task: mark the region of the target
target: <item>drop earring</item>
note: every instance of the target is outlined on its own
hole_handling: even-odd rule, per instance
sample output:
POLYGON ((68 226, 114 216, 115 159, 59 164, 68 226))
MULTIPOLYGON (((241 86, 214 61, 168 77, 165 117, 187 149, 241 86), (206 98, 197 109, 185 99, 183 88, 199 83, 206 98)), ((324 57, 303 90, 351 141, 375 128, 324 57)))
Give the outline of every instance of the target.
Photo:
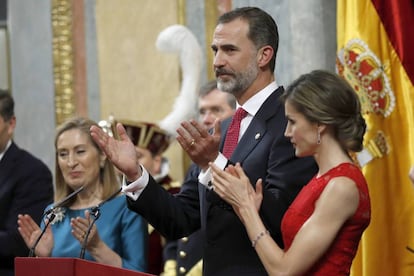
POLYGON ((321 138, 319 128, 317 131, 317 144, 320 145, 321 143, 321 138))

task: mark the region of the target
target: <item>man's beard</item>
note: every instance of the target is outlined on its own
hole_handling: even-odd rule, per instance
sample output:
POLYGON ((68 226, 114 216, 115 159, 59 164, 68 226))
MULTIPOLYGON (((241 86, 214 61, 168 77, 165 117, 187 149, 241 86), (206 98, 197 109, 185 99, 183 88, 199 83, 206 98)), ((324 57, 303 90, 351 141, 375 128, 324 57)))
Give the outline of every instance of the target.
POLYGON ((216 69, 216 77, 223 73, 229 74, 233 77, 225 81, 217 77, 217 88, 222 91, 233 94, 236 97, 244 93, 247 89, 253 82, 256 78, 258 74, 258 68, 254 62, 250 62, 248 67, 245 71, 241 72, 235 72, 223 69, 220 68, 216 69))

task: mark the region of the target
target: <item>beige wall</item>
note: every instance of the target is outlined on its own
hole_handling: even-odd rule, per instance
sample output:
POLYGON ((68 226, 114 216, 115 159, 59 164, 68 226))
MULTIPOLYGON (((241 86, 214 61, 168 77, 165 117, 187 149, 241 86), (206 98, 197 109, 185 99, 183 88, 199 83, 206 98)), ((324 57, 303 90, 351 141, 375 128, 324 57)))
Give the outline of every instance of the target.
MULTIPOLYGON (((159 0, 155 1, 135 0, 83 0, 85 10, 87 62, 88 108, 89 116, 95 120, 103 119, 111 113, 123 117, 130 116, 134 119, 148 119, 160 120, 168 113, 175 97, 179 90, 180 78, 180 70, 177 57, 158 52, 154 47, 155 39, 160 31, 171 24, 184 23, 192 30, 203 46, 205 53, 210 53, 211 29, 214 23, 211 17, 212 4, 224 1, 200 0, 159 0), (176 6, 184 4, 186 11, 176 6)), ((60 4, 66 1, 35 0, 8 0, 8 20, 10 59, 10 85, 16 103, 17 127, 15 133, 15 141, 22 147, 30 151, 43 160, 53 171, 55 158, 53 145, 54 129, 56 125, 55 92, 53 73, 52 22, 52 4, 60 4)), ((290 0, 269 1, 232 0, 232 7, 237 7, 254 4, 264 9, 274 16, 279 26, 280 44, 276 69, 276 80, 281 85, 286 85, 299 74, 318 68, 334 70, 336 51, 336 1, 314 0, 310 1, 290 0)), ((173 176, 181 175, 181 153, 172 154, 173 176)), ((205 82, 208 72, 212 71, 211 60, 207 60, 203 76, 205 82)), ((70 0, 79 4, 81 0, 70 0)), ((171 151, 180 146, 175 145, 171 151)))
MULTIPOLYGON (((155 122, 159 122, 171 111, 175 98, 179 94, 180 84, 180 68, 178 56, 161 52, 156 49, 155 44, 158 33, 170 25, 177 24, 178 7, 177 1, 165 0, 152 1, 136 0, 96 0, 96 20, 97 36, 101 101, 101 115, 104 120, 111 114, 117 118, 155 122)), ((183 154, 177 141, 167 150, 166 155, 170 160, 173 178, 181 181, 183 177, 183 154)))

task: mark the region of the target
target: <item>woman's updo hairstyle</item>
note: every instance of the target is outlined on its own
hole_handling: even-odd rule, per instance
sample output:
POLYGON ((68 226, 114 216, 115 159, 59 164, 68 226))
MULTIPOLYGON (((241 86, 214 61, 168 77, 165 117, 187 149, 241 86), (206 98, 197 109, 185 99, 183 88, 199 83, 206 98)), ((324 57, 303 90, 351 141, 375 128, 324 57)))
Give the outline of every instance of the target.
POLYGON ((352 151, 357 152, 363 150, 363 139, 366 129, 366 124, 364 119, 361 114, 361 107, 359 97, 348 83, 336 74, 321 70, 315 70, 307 74, 302 75, 290 84, 285 91, 281 98, 283 102, 287 102, 294 107, 297 111, 301 113, 311 122, 329 125, 333 128, 334 134, 342 146, 347 151, 352 151))

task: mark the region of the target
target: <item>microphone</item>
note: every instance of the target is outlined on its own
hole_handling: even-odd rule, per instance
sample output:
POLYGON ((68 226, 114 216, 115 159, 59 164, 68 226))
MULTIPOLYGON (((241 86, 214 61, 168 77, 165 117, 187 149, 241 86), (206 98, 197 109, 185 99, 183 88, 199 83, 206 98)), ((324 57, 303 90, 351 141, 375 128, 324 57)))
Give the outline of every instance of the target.
POLYGON ((83 241, 81 250, 79 258, 81 259, 85 259, 84 258, 86 247, 87 241, 90 234, 90 232, 93 226, 96 221, 100 216, 100 207, 107 202, 113 199, 114 198, 121 192, 122 188, 119 188, 119 189, 109 197, 101 202, 97 205, 91 208, 91 215, 94 217, 92 221, 89 225, 87 230, 83 241))
POLYGON ((96 206, 91 208, 91 212, 93 213, 97 211, 102 205, 116 197, 120 192, 121 192, 122 188, 119 188, 118 190, 113 193, 110 197, 106 199, 101 202, 96 206))
POLYGON ((83 190, 84 188, 82 185, 81 187, 74 191, 70 194, 61 200, 57 203, 52 206, 51 208, 46 211, 45 212, 43 216, 48 215, 51 213, 53 213, 57 208, 61 207, 71 199, 83 190))
POLYGON ((44 212, 42 218, 46 216, 47 216, 48 220, 47 225, 46 223, 40 234, 37 238, 33 245, 30 249, 29 253, 29 257, 34 257, 34 253, 35 249, 50 223, 53 221, 56 216, 54 212, 57 208, 62 207, 67 201, 71 199, 83 190, 85 188, 82 186, 76 190, 57 203, 52 206, 51 208, 44 212))

